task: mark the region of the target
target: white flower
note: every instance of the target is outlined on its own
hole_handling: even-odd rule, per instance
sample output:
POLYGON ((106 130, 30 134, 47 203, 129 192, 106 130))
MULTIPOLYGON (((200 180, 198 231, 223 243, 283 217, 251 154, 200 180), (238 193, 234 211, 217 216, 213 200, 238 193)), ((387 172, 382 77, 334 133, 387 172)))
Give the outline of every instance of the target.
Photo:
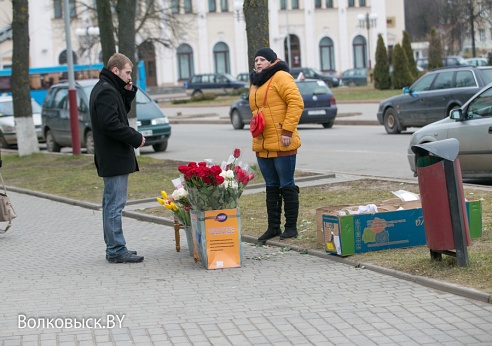
POLYGON ((182 187, 178 189, 175 189, 172 194, 172 198, 176 201, 180 199, 181 198, 186 197, 188 196, 188 192, 182 187))
POLYGON ((230 180, 230 181, 234 179, 234 172, 231 170, 224 171, 224 169, 220 174, 220 176, 223 176, 225 180, 230 180))

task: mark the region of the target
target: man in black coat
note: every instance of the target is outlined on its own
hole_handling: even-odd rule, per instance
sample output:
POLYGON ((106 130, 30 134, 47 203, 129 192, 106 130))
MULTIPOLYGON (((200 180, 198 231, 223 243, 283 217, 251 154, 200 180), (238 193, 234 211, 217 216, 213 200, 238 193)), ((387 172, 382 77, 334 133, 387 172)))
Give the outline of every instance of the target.
POLYGON ((145 139, 138 131, 129 126, 127 114, 131 108, 131 104, 137 92, 137 87, 133 86, 131 76, 133 64, 129 58, 122 54, 116 53, 109 60, 107 66, 103 68, 100 74, 98 83, 94 86, 90 96, 90 111, 95 150, 94 159, 98 174, 104 181, 104 188, 102 206, 104 239, 106 244, 106 259, 111 263, 134 263, 143 261, 144 256, 137 256, 136 251, 129 251, 126 246, 122 225, 122 211, 126 204, 129 174, 139 170, 138 164, 134 149, 145 145, 145 139))

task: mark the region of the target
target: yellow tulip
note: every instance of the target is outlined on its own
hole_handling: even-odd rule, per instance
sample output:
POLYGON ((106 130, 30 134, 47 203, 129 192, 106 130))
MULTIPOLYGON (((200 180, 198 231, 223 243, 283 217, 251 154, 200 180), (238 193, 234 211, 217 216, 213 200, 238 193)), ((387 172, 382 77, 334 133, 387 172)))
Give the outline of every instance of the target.
POLYGON ((165 205, 165 200, 161 198, 157 198, 158 203, 162 204, 160 205, 165 205))
POLYGON ((168 197, 167 193, 163 190, 162 189, 161 194, 162 198, 166 200, 168 199, 168 197))

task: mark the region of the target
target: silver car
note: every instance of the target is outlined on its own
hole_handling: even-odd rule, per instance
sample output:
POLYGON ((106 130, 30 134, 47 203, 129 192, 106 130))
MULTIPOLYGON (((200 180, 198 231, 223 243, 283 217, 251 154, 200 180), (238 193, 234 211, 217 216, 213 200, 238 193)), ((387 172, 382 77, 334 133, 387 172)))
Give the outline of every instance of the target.
MULTIPOLYGON (((0 148, 8 148, 17 145, 17 140, 13 106, 13 101, 12 96, 0 96, 0 148)), ((41 132, 41 107, 35 100, 31 98, 32 112, 32 116, 38 140, 42 142, 43 138, 41 132)))
POLYGON ((416 174, 416 160, 415 155, 411 149, 413 145, 426 143, 449 138, 455 138, 460 142, 459 156, 460 164, 463 178, 470 179, 487 179, 492 178, 492 84, 489 84, 467 101, 461 108, 452 110, 449 117, 433 123, 422 128, 413 133, 408 149, 407 155, 411 170, 416 174))

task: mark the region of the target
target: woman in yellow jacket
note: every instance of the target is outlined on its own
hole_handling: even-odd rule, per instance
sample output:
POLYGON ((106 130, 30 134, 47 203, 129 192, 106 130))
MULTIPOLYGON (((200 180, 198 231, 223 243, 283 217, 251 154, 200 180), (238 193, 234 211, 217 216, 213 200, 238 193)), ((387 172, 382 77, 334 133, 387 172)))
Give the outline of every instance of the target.
POLYGON ((268 227, 265 233, 259 237, 257 241, 265 241, 277 236, 281 239, 297 237, 297 223, 299 207, 299 188, 295 185, 294 178, 297 151, 301 144, 297 128, 304 107, 303 100, 286 63, 278 58, 276 54, 272 49, 265 47, 257 51, 255 55, 255 69, 250 76, 251 85, 249 103, 255 117, 261 109, 265 119, 265 127, 262 134, 252 140, 252 149, 256 154, 258 165, 266 183, 266 203, 268 219, 268 227), (284 204, 284 211, 285 221, 284 232, 281 231, 282 200, 284 204))

